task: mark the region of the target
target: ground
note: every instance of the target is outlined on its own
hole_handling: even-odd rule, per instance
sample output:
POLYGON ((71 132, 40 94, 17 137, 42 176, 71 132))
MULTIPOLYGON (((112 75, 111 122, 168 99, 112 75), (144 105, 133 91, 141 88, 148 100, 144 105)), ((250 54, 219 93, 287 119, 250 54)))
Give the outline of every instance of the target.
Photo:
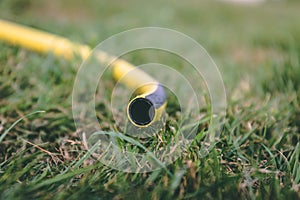
MULTIPOLYGON (((112 35, 131 28, 149 26, 157 26, 175 29, 192 37, 204 47, 215 61, 221 72, 227 93, 226 121, 220 140, 207 156, 199 158, 197 148, 201 141, 194 142, 181 157, 168 167, 149 173, 126 173, 109 168, 89 155, 77 133, 72 116, 71 101, 73 83, 79 63, 56 58, 51 55, 43 55, 15 46, 0 41, 0 199, 66 199, 196 199, 300 199, 300 133, 300 37, 299 14, 300 5, 299 1, 268 1, 259 5, 238 5, 215 1, 146 1, 77 1, 0 0, 0 17, 61 35, 92 46, 112 35)), ((112 126, 111 116, 103 111, 99 116, 108 126, 112 126)), ((146 57, 127 57, 130 62, 134 63, 146 57)), ((164 133, 168 135, 172 129, 172 123, 168 123, 164 133)), ((161 58, 173 64, 177 62, 161 58)))

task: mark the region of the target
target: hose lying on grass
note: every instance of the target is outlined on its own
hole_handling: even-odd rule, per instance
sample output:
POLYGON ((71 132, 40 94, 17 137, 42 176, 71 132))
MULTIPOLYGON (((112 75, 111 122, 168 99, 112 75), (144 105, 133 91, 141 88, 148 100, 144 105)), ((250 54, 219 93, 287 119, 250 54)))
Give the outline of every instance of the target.
MULTIPOLYGON (((136 68, 131 64, 124 60, 115 58, 113 55, 109 55, 103 51, 97 50, 97 57, 102 63, 111 64, 113 75, 116 81, 120 81, 129 88, 133 89, 138 88, 136 95, 129 103, 127 107, 127 112, 128 118, 132 124, 138 127, 147 127, 155 121, 159 119, 166 105, 166 98, 164 88, 152 77, 143 71, 136 68), (115 62, 110 63, 113 59, 115 62)), ((18 45, 37 52, 44 53, 52 53, 56 56, 71 59, 79 55, 84 60, 88 58, 92 51, 91 47, 74 43, 68 39, 63 37, 38 30, 3 20, 0 20, 0 39, 14 45, 18 45)))

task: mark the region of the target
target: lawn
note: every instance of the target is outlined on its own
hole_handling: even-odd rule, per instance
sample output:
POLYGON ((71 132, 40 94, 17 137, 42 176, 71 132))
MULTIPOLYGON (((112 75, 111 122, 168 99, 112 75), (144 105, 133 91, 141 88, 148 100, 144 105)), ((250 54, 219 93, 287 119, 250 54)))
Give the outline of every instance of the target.
MULTIPOLYGON (((217 1, 145 1, 100 1, 92 0, 82 1, 76 0, 54 1, 38 0, 0 0, 0 19, 6 19, 66 37, 93 47, 110 36, 132 28, 150 26, 170 28, 184 33, 193 38, 205 48, 219 68, 226 88, 227 101, 226 118, 219 141, 205 157, 199 156, 200 140, 194 141, 174 163, 152 172, 138 173, 127 173, 113 169, 103 164, 89 154, 77 132, 72 115, 72 89, 77 70, 81 63, 77 60, 71 61, 49 55, 39 54, 18 46, 14 46, 0 41, 0 199, 179 199, 300 199, 300 22, 300 1, 269 1, 260 5, 240 5, 224 3, 217 1)), ((151 51, 125 56, 130 63, 137 64, 152 60, 172 66, 180 66, 182 61, 165 56, 151 55, 151 51)), ((99 119, 104 128, 114 128, 112 117, 99 102, 99 119)), ((175 119, 170 115, 162 132, 162 140, 167 139, 174 129, 173 123, 175 119)), ((112 92, 114 81, 108 79, 106 92, 112 92)), ((173 100, 169 99, 167 111, 172 111, 173 100)), ((204 126, 198 133, 206 132, 204 126)))

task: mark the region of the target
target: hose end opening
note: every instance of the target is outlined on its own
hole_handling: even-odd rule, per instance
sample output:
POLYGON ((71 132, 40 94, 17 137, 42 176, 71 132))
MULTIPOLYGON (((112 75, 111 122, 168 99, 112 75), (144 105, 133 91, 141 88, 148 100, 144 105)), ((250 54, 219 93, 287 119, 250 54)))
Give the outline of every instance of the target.
POLYGON ((137 97, 130 102, 128 106, 128 116, 133 124, 141 127, 148 126, 154 120, 155 116, 155 108, 152 102, 148 99, 141 97, 137 97))

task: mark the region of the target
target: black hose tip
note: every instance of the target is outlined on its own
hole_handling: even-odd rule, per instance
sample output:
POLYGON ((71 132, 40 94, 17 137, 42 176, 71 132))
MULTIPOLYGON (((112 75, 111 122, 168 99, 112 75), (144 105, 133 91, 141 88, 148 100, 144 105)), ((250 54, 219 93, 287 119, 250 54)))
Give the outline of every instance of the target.
POLYGON ((133 123, 139 126, 146 126, 150 124, 153 120, 155 116, 155 109, 153 103, 148 99, 140 97, 138 97, 131 101, 128 108, 128 115, 133 123))

